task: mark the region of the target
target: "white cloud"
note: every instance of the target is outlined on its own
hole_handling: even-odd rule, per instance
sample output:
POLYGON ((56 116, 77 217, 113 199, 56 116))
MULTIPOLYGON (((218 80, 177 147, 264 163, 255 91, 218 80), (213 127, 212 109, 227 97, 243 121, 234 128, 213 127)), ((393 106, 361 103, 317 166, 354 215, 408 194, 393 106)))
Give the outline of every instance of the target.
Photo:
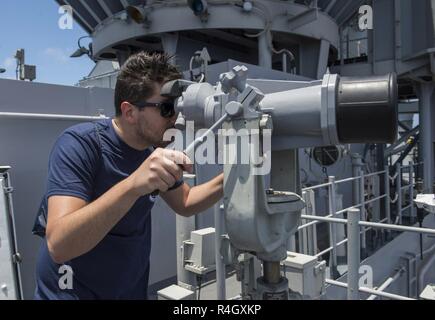
POLYGON ((57 62, 61 63, 65 63, 69 61, 69 55, 65 52, 67 51, 60 48, 56 48, 50 47, 44 50, 44 55, 50 58, 55 60, 57 62))
POLYGON ((3 64, 2 62, 3 67, 8 68, 15 66, 16 63, 14 58, 10 57, 7 57, 3 62, 3 64))

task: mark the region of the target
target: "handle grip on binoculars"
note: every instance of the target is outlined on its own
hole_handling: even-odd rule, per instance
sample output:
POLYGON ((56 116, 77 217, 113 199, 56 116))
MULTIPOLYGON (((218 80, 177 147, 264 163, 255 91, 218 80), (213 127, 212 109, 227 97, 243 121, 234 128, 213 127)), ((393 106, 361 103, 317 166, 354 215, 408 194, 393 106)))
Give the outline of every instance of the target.
MULTIPOLYGON (((155 190, 151 193, 149 194, 154 197, 155 197, 159 195, 159 190, 155 190)), ((179 186, 173 186, 167 189, 169 190, 166 191, 170 191, 175 189, 179 186)), ((184 168, 180 165, 177 165, 182 169, 184 168)))
MULTIPOLYGON (((194 140, 183 152, 186 155, 192 151, 193 151, 195 147, 196 147, 204 142, 204 140, 210 132, 214 132, 214 130, 220 126, 229 116, 229 114, 225 113, 220 119, 201 135, 194 140)), ((154 196, 160 195, 159 194, 159 190, 155 190, 149 195, 154 196)), ((168 191, 175 189, 174 186, 168 189, 168 191)), ((184 169, 182 165, 178 164, 178 166, 182 169, 184 169)))

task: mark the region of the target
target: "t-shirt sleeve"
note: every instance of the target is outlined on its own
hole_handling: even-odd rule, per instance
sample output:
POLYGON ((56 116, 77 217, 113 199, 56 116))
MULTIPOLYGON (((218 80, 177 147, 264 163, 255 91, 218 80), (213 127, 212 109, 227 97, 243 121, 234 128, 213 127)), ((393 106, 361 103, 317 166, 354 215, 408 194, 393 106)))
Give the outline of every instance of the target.
POLYGON ((88 202, 92 200, 94 178, 98 165, 99 153, 92 140, 73 132, 64 132, 58 139, 54 146, 50 155, 48 173, 47 197, 55 195, 62 195, 78 197, 88 202))

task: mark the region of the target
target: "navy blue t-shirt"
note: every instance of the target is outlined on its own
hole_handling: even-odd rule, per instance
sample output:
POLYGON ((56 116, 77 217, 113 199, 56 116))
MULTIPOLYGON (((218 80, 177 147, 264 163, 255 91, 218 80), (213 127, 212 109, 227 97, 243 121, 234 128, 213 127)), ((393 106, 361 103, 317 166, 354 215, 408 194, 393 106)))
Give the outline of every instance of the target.
MULTIPOLYGON (((133 206, 95 248, 85 254, 65 263, 73 270, 73 289, 62 289, 58 282, 65 273, 65 269, 60 269, 61 265, 55 263, 50 257, 45 237, 42 244, 37 262, 35 299, 146 299, 149 273, 149 260, 151 244, 151 211, 154 200, 148 195, 139 198, 133 206)), ((150 154, 151 150, 139 151, 132 148, 122 141, 113 128, 111 119, 76 125, 64 131, 57 141, 51 152, 49 161, 47 190, 40 207, 33 232, 44 237, 47 218, 47 198, 53 195, 61 195, 74 196, 90 202, 98 198, 116 184, 134 172, 150 154)), ((177 185, 183 184, 180 180, 177 185)))

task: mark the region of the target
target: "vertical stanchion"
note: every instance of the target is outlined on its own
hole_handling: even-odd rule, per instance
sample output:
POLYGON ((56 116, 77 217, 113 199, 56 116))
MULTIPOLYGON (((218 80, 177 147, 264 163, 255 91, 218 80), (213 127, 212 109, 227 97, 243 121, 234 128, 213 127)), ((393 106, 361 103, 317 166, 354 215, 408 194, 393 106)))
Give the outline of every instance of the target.
MULTIPOLYGON (((387 220, 387 224, 391 224, 391 206, 390 185, 390 172, 389 167, 387 164, 385 167, 385 177, 384 181, 385 185, 384 190, 385 188, 385 216, 387 220)), ((391 233, 389 229, 386 229, 383 231, 386 238, 387 239, 391 233)))
POLYGON ((360 254, 360 236, 359 232, 360 210, 353 208, 347 211, 347 232, 348 236, 347 257, 348 270, 347 277, 347 300, 359 300, 359 276, 360 254))
MULTIPOLYGON (((337 267, 337 257, 336 244, 337 240, 336 238, 337 232, 335 223, 329 223, 329 234, 330 244, 332 248, 330 255, 329 263, 331 274, 334 278, 338 276, 337 267)), ((335 176, 329 176, 328 180, 330 184, 329 187, 329 215, 330 213, 334 218, 336 214, 336 191, 335 176)))
MULTIPOLYGON (((305 232, 304 235, 304 239, 306 239, 306 244, 305 248, 306 252, 305 254, 310 255, 314 255, 314 251, 313 234, 312 229, 311 227, 307 227, 305 232)), ((302 196, 304 200, 306 205, 304 210, 303 211, 304 213, 308 215, 312 215, 310 200, 309 191, 302 191, 302 196)), ((302 219, 303 221, 308 222, 306 221, 302 219)))
POLYGON ((410 215, 413 220, 413 222, 415 222, 416 214, 414 205, 413 201, 414 193, 414 165, 413 161, 410 161, 409 164, 409 195, 410 211, 410 215))
MULTIPOLYGON (((303 230, 299 230, 297 233, 298 237, 298 251, 296 252, 300 253, 305 254, 304 249, 304 235, 303 230)), ((304 221, 306 220, 301 219, 301 224, 302 224, 306 223, 304 221)))
MULTIPOLYGON (((302 228, 304 229, 298 231, 299 239, 299 252, 303 254, 310 254, 309 251, 309 243, 311 240, 308 234, 308 228, 302 228)), ((302 194, 303 200, 307 203, 306 197, 306 193, 305 190, 302 194)), ((301 211, 307 214, 311 214, 308 212, 308 208, 307 206, 301 211)), ((302 225, 306 223, 307 223, 307 221, 303 219, 301 219, 301 223, 302 225)))
MULTIPOLYGON (((361 168, 360 173, 360 185, 359 189, 360 193, 360 205, 361 203, 360 211, 361 213, 360 218, 364 221, 366 221, 365 199, 365 179, 364 172, 361 168)), ((363 231, 361 237, 361 247, 363 251, 364 255, 366 251, 366 231, 364 227, 363 226, 362 231, 363 231)))
POLYGON ((390 195, 390 181, 389 170, 389 166, 385 166, 385 195, 386 193, 385 202, 385 206, 387 222, 389 225, 391 222, 390 203, 391 200, 390 195))
MULTIPOLYGON (((310 227, 312 239, 312 251, 311 255, 314 255, 318 253, 317 246, 317 229, 316 224, 315 224, 310 227)), ((311 190, 307 193, 307 197, 309 205, 309 211, 311 215, 316 215, 315 206, 315 197, 314 192, 315 191, 311 190)))

